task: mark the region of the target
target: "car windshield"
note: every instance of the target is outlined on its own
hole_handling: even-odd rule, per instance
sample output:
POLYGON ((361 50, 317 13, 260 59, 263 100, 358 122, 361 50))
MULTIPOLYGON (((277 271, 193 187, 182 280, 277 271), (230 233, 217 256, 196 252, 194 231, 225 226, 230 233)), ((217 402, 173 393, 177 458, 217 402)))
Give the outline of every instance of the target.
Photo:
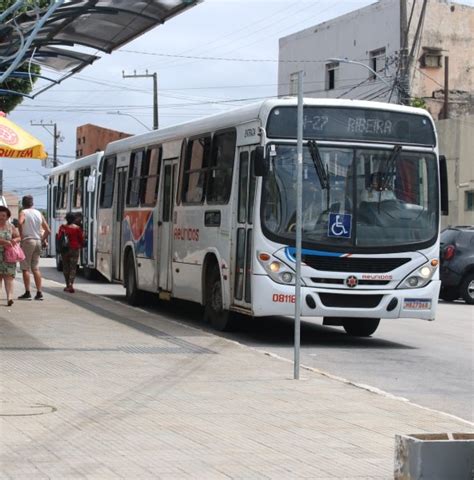
MULTIPOLYGON (((406 152, 396 147, 392 149, 365 149, 330 147, 318 147, 312 144, 304 146, 303 179, 303 241, 306 245, 351 247, 355 248, 380 247, 389 248, 428 242, 436 237, 438 221, 438 193, 436 164, 434 155, 416 152, 406 152)), ((281 243, 291 243, 295 240, 296 220, 296 146, 287 144, 271 144, 268 150, 269 168, 264 178, 261 215, 264 234, 281 243)))

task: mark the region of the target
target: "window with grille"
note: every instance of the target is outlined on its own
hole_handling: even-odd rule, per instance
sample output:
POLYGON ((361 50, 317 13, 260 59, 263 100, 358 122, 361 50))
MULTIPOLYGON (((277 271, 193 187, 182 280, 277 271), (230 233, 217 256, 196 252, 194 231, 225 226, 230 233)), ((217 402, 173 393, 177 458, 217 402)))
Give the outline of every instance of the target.
MULTIPOLYGON (((369 53, 370 68, 376 72, 381 72, 385 70, 386 56, 386 51, 385 47, 374 50, 369 53)), ((369 78, 376 79, 377 77, 372 71, 369 78)))
POLYGON ((442 68, 442 50, 438 48, 423 47, 423 53, 420 59, 420 66, 424 68, 442 68))
POLYGON ((337 62, 332 62, 334 63, 326 64, 326 82, 325 80, 326 85, 325 86, 326 90, 334 90, 336 86, 337 74, 338 69, 339 67, 339 63, 337 62))
POLYGON ((474 190, 470 191, 466 191, 465 194, 465 210, 468 211, 474 211, 474 190))

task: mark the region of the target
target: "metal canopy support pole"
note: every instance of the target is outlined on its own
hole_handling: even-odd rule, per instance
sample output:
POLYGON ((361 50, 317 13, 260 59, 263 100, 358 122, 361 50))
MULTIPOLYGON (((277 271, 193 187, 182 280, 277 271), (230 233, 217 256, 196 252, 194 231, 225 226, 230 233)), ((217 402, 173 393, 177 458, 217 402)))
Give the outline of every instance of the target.
POLYGON ((297 160, 296 209, 296 267, 295 290, 295 314, 294 337, 294 379, 300 379, 300 345, 301 301, 301 260, 302 238, 302 210, 303 176, 303 77, 304 71, 298 71, 298 96, 297 119, 297 160))

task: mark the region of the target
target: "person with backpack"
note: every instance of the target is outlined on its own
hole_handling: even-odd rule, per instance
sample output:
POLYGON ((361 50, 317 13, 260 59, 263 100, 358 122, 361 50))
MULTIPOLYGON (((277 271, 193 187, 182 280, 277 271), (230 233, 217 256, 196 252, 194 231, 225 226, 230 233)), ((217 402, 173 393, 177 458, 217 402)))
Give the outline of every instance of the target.
POLYGON ((56 239, 59 252, 61 254, 63 266, 63 272, 66 284, 64 291, 71 293, 75 292, 73 285, 75 279, 80 251, 84 244, 84 236, 82 228, 75 223, 76 217, 73 213, 70 212, 65 215, 66 225, 61 225, 57 233, 56 239))

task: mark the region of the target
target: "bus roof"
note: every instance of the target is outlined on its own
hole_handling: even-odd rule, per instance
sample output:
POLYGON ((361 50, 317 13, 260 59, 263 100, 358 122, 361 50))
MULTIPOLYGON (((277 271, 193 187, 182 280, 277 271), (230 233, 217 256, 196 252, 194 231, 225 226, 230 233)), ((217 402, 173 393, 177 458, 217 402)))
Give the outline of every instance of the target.
MULTIPOLYGON (((228 128, 255 120, 261 119, 265 122, 272 108, 283 106, 297 106, 297 97, 284 97, 268 99, 225 112, 160 129, 111 142, 106 148, 105 155, 114 154, 127 150, 137 149, 143 146, 157 144, 166 141, 200 134, 228 128)), ((315 106, 357 108, 402 112, 427 116, 433 122, 429 113, 423 109, 395 104, 369 101, 341 99, 326 99, 304 98, 304 106, 315 106)))
POLYGON ((102 156, 104 152, 100 151, 86 156, 53 168, 51 170, 49 175, 51 176, 67 172, 74 171, 82 167, 93 166, 93 165, 97 166, 99 161, 102 156))

